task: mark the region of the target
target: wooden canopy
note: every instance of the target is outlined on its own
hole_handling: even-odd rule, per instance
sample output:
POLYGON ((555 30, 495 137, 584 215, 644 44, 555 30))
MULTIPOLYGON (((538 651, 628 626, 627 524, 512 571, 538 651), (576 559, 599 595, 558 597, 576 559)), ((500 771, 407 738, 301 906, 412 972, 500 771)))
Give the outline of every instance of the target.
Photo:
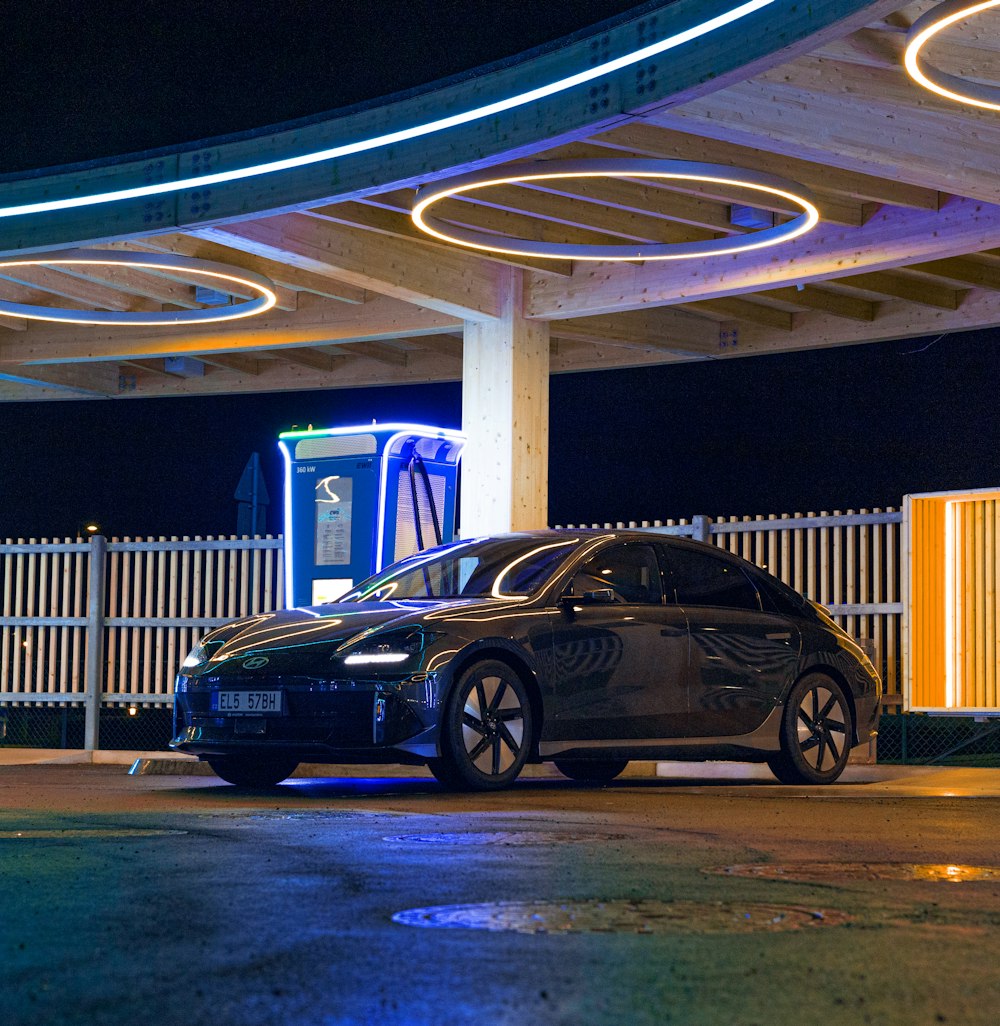
MULTIPOLYGON (((708 359, 881 340, 995 325, 1000 319, 1000 115, 941 100, 913 84, 900 65, 906 29, 932 3, 777 4, 701 43, 723 67, 709 83, 679 83, 684 75, 633 68, 584 88, 594 115, 584 125, 575 92, 520 110, 520 118, 537 122, 495 135, 485 153, 482 124, 424 146, 435 163, 411 175, 407 156, 371 152, 357 159, 342 194, 317 181, 274 187, 279 174, 202 192, 203 218, 191 218, 191 195, 139 202, 139 218, 122 203, 0 221, 0 245, 8 251, 88 244, 186 254, 260 271, 279 285, 279 306, 266 316, 198 329, 62 326, 0 316, 0 398, 10 400, 129 395, 140 396, 341 387, 461 379, 464 324, 495 318, 502 271, 524 268, 524 315, 549 323, 553 372, 708 359), (647 264, 597 264, 507 259, 434 242, 412 228, 408 214, 415 186, 470 167, 537 158, 667 157, 777 172, 811 189, 824 216, 821 226, 800 240, 731 257, 647 264), (785 27, 784 45, 756 57, 747 39, 788 18, 788 6, 813 8, 812 24, 785 27), (723 57, 747 51, 754 60, 727 71, 723 57), (292 192, 324 192, 306 202, 289 202, 292 192)), ((608 179, 539 187, 510 186, 449 203, 450 218, 497 233, 587 243, 702 239, 748 232, 731 223, 731 206, 749 199, 726 189, 608 179)), ((119 269, 0 268, 0 301, 122 312, 198 307, 194 280, 119 269)), ((115 186, 135 170, 128 163, 0 185, 0 204, 115 186)), ((999 16, 987 15, 949 32, 944 55, 967 75, 987 74, 1000 49, 999 16)), ((410 100, 420 114, 476 101, 490 89, 477 80, 410 100)), ((585 40, 549 56, 549 65, 570 71, 594 40, 585 40)), ((266 158, 281 132, 237 145, 248 159, 266 158)), ((390 124, 412 113, 377 109, 362 115, 371 124, 390 124)), ((679 19, 708 4, 682 0, 661 12, 679 19)), ((519 69, 519 85, 553 73, 533 66, 519 69)), ((235 159, 221 148, 206 148, 205 165, 235 159)))

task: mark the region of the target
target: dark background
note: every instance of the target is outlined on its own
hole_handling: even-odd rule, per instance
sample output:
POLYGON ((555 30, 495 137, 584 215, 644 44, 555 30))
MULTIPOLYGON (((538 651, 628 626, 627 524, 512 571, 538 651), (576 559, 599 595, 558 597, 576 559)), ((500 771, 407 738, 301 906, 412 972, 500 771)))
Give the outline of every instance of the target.
POLYGON ((241 132, 359 104, 480 68, 647 5, 631 0, 424 0, 3 0, 0 11, 0 173, 95 159, 241 132))
MULTIPOLYGON (((556 376, 551 384, 551 523, 802 511, 898 504, 905 492, 1000 485, 995 413, 999 364, 994 332, 647 369, 556 376)), ((0 173, 80 161, 244 131, 373 99, 471 70, 640 6, 628 0, 546 0, 402 2, 398 0, 249 0, 242 2, 119 0, 7 0, 0 8, 0 173)), ((459 384, 246 396, 0 404, 0 537, 73 536, 92 518, 110 535, 231 533, 237 524, 234 491, 250 453, 261 452, 271 497, 269 529, 280 531, 280 478, 276 434, 294 425, 328 426, 407 419, 454 427, 461 424, 459 384)))
MULTIPOLYGON (((897 505, 907 492, 999 486, 1000 468, 996 413, 1000 358, 994 332, 981 333, 643 369, 553 376, 551 383, 550 524, 812 511, 897 505)), ((280 430, 407 419, 447 427, 461 425, 461 389, 458 383, 221 397, 102 400, 0 405, 0 537, 72 536, 93 517, 109 536, 231 534, 236 528, 235 490, 250 453, 260 452, 270 493, 269 530, 280 532, 281 468, 276 443, 280 430)))

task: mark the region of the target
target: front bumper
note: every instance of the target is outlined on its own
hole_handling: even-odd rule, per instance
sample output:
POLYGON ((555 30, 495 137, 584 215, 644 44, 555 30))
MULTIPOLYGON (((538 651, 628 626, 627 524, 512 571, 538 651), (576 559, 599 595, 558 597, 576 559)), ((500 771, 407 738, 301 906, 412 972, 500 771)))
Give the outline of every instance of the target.
POLYGON ((295 755, 302 761, 385 762, 418 761, 436 753, 437 728, 436 695, 425 687, 416 690, 405 682, 326 682, 285 680, 254 681, 216 680, 206 686, 194 679, 179 677, 174 706, 174 736, 169 746, 175 750, 201 756, 216 756, 258 751, 295 755), (276 690, 281 692, 280 710, 264 713, 220 713, 216 697, 220 691, 276 690), (420 754, 410 751, 415 743, 420 754))

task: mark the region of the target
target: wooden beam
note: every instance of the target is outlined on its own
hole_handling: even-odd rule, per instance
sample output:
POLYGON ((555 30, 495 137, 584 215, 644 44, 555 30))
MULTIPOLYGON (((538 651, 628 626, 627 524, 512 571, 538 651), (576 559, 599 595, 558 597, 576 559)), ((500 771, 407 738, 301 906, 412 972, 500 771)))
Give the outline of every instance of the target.
POLYGON ((321 372, 329 372, 339 363, 343 361, 346 357, 342 355, 335 355, 329 351, 310 347, 287 347, 268 353, 275 359, 300 367, 321 372))
POLYGON ((391 366, 407 366, 407 353, 388 344, 379 342, 341 343, 338 348, 356 356, 362 357, 391 366))
POLYGON ((173 374, 165 369, 164 360, 160 359, 154 359, 150 360, 125 360, 119 361, 120 368, 133 368, 149 374, 160 375, 170 379, 174 379, 178 376, 173 374))
POLYGON ((648 262, 641 266, 599 264, 577 270, 569 281, 536 277, 530 280, 529 315, 545 319, 561 319, 630 309, 730 297, 763 289, 804 284, 891 269, 898 266, 990 249, 1000 244, 1000 207, 952 196, 937 212, 886 206, 861 229, 822 228, 786 244, 733 257, 714 257, 696 261, 648 262))
MULTIPOLYGON (((749 325, 741 329, 737 354, 753 355, 911 338, 946 336, 951 333, 1000 328, 1000 292, 977 291, 970 293, 959 309, 951 310, 900 303, 885 304, 874 322, 862 323, 819 313, 802 315, 797 330, 791 335, 749 325)), ((947 346, 947 337, 938 344, 947 346)), ((984 345, 993 345, 987 340, 984 345)))
POLYGON ((497 278, 501 266, 457 250, 426 246, 422 243, 341 226, 301 214, 290 214, 199 230, 198 236, 321 274, 339 277, 350 284, 464 319, 481 319, 498 315, 497 278))
POLYGON ((582 182, 560 184, 499 187, 483 192, 483 202, 475 203, 458 200, 441 206, 441 216, 451 220, 461 220, 463 207, 476 206, 477 213, 466 213, 466 222, 516 235, 522 233, 517 228, 509 229, 501 222, 495 225, 481 219, 483 208, 493 207, 512 216, 523 215, 541 222, 552 222, 560 228, 528 237, 564 241, 596 242, 600 244, 624 240, 673 242, 694 241, 712 237, 717 233, 738 234, 742 231, 728 223, 728 206, 675 193, 639 182, 608 179, 599 184, 582 182), (601 237, 571 234, 574 229, 603 233, 601 237), (712 221, 709 227, 699 222, 712 221))
MULTIPOLYGON (((905 47, 905 33, 897 29, 873 27, 859 30, 838 40, 831 41, 813 52, 811 56, 883 70, 896 70, 901 66, 905 47)), ((940 60, 940 50, 935 46, 935 57, 940 60)))
POLYGON ((185 282, 171 281, 161 276, 144 271, 115 266, 80 266, 69 265, 60 267, 61 272, 67 276, 109 287, 134 296, 140 296, 158 303, 185 309, 195 309, 203 305, 196 301, 194 286, 185 282))
POLYGON ((707 232, 661 218, 615 209, 595 203, 525 188, 511 187, 487 191, 488 201, 445 200, 438 205, 435 215, 450 223, 496 233, 500 244, 504 238, 525 238, 538 241, 590 245, 624 244, 628 242, 677 242, 698 240, 710 237, 707 232))
MULTIPOLYGON (((649 348, 626 346, 616 343, 604 343, 594 340, 587 342, 557 338, 553 340, 550 356, 550 366, 552 374, 623 369, 650 366, 660 366, 678 363, 699 362, 714 359, 716 355, 680 354, 649 348)), ((551 322, 551 329, 556 330, 560 322, 551 322)))
POLYGON ((118 245, 122 248, 142 248, 157 252, 171 253, 225 263, 262 274, 279 285, 297 292, 302 291, 343 302, 362 305, 366 300, 366 291, 324 275, 315 274, 278 261, 264 258, 196 237, 176 233, 159 236, 149 236, 118 245))
POLYGON ((807 310, 813 310, 864 322, 869 322, 875 319, 878 303, 871 301, 841 294, 812 286, 799 286, 759 291, 751 295, 758 299, 771 300, 807 310))
POLYGON ((404 339, 399 341, 411 342, 421 350, 425 350, 440 356, 461 360, 463 355, 463 341, 461 337, 448 334, 443 334, 432 336, 422 336, 412 339, 404 339))
POLYGON ((844 286, 916 304, 948 310, 956 310, 961 302, 961 293, 957 290, 929 282, 906 276, 898 271, 888 271, 851 275, 831 280, 827 283, 833 287, 844 286))
POLYGON ((935 279, 951 282, 960 286, 986 289, 1000 291, 1000 267, 991 264, 987 261, 981 262, 974 259, 952 258, 913 264, 901 269, 905 273, 914 273, 931 276, 935 279))
POLYGON ((119 392, 119 369, 117 363, 102 363, 89 365, 57 366, 23 366, 0 362, 0 381, 54 389, 63 393, 71 393, 87 396, 116 396, 119 392))
POLYGON ((212 353, 199 355, 198 358, 204 363, 221 369, 233 371, 241 374, 260 375, 260 361, 255 357, 236 354, 225 354, 212 353))
MULTIPOLYGON (((196 287, 204 286, 228 296, 232 296, 244 301, 259 298, 260 293, 236 282, 217 282, 194 271, 151 269, 146 272, 150 278, 158 278, 167 283, 176 283, 183 288, 190 288, 193 296, 196 287)), ((297 307, 297 292, 272 282, 276 298, 275 309, 292 313, 297 307)), ((124 247, 121 251, 134 251, 136 247, 124 247)), ((210 305, 195 302, 197 307, 210 305)))
POLYGON ((238 353, 348 341, 392 339, 403 336, 454 331, 459 323, 452 317, 381 296, 360 307, 303 296, 305 304, 296 314, 270 314, 229 324, 143 329, 88 329, 86 333, 70 328, 33 329, 0 344, 0 361, 51 363, 190 355, 200 358, 209 353, 238 353))
MULTIPOLYGON (((416 228, 409 215, 409 198, 404 209, 393 209, 384 203, 348 202, 336 204, 325 204, 302 212, 307 215, 341 225, 371 231, 412 241, 418 244, 455 251, 455 247, 437 240, 416 228)), ((478 258, 512 266, 554 274, 570 275, 572 268, 570 261, 550 261, 497 253, 477 252, 478 258)), ((414 191, 409 190, 411 199, 414 191)))
POLYGON ((443 381, 458 381, 461 377, 461 364, 453 359, 424 351, 405 366, 395 366, 345 354, 337 360, 332 368, 319 369, 300 366, 281 359, 261 359, 259 375, 243 375, 234 373, 207 374, 199 378, 181 379, 140 373, 129 395, 137 397, 176 396, 182 395, 201 396, 255 393, 294 390, 349 388, 365 388, 397 384, 414 384, 443 381))
POLYGON ((756 169, 792 179, 819 193, 845 198, 855 205, 858 201, 904 206, 919 209, 938 210, 939 196, 936 190, 910 185, 895 178, 890 179, 868 174, 842 170, 825 161, 812 161, 788 154, 777 155, 767 150, 698 134, 696 130, 688 125, 683 115, 687 108, 680 108, 680 118, 674 112, 652 115, 643 122, 634 122, 595 136, 592 142, 601 146, 645 156, 673 159, 702 161, 756 169))
POLYGON ((652 349, 669 353, 695 353, 712 354, 718 350, 719 328, 717 324, 704 317, 672 308, 661 307, 607 315, 554 321, 551 328, 553 337, 591 343, 621 344, 633 348, 652 349))
POLYGON ((86 307, 118 312, 132 311, 155 312, 160 310, 160 304, 146 299, 125 294, 116 288, 111 288, 64 273, 59 269, 40 266, 8 268, 0 277, 21 285, 82 304, 86 307))
POLYGON ((784 331, 793 331, 795 314, 745 299, 733 298, 720 298, 720 299, 701 301, 691 304, 679 304, 679 308, 697 314, 701 314, 721 322, 735 321, 746 322, 784 331))

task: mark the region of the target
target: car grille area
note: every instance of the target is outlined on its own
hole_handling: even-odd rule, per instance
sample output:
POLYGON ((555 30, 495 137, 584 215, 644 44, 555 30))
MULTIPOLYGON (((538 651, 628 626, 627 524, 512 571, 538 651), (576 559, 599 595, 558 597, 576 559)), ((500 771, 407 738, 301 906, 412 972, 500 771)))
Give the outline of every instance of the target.
POLYGON ((367 749, 396 745, 420 732, 424 727, 407 703, 394 693, 384 694, 370 685, 363 688, 329 682, 283 683, 279 686, 254 684, 226 684, 224 688, 189 688, 175 695, 175 741, 197 752, 198 746, 239 742, 310 744, 332 749, 367 749), (224 701, 219 692, 227 692, 224 701))

